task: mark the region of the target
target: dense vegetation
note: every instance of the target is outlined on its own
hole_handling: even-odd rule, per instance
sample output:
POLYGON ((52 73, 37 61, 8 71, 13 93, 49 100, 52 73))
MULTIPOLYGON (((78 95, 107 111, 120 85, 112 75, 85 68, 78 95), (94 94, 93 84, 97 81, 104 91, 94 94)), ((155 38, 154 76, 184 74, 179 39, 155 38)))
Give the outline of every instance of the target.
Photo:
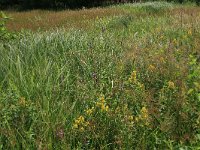
MULTIPOLYGON (((11 34, 5 28, 7 17, 2 13, 0 25, 1 38, 0 43, 0 149, 20 149, 36 149, 41 150, 64 149, 181 149, 198 149, 200 145, 200 47, 200 8, 193 6, 187 6, 173 5, 169 3, 146 3, 142 4, 128 4, 109 7, 110 11, 114 9, 124 13, 103 17, 97 17, 93 20, 88 20, 89 30, 76 28, 51 30, 34 32, 22 30, 11 39, 11 34)), ((95 15, 100 10, 91 9, 95 15)), ((50 12, 44 12, 40 15, 47 14, 51 16, 50 12)), ((78 19, 76 24, 81 24, 78 19)))

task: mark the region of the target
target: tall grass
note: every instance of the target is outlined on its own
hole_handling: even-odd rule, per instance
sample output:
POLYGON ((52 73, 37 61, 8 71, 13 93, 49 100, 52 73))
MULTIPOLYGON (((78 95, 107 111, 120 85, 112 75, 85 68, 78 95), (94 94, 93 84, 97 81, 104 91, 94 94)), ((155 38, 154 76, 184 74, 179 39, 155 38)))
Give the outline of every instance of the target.
MULTIPOLYGON (((131 149, 198 149, 200 141, 200 128, 199 117, 200 101, 199 97, 200 85, 199 44, 200 38, 199 9, 191 7, 182 8, 184 12, 179 13, 179 7, 170 8, 170 11, 164 11, 162 6, 162 13, 158 15, 154 10, 148 15, 144 15, 145 10, 141 10, 135 14, 128 13, 117 16, 101 18, 95 18, 90 31, 75 29, 68 30, 64 29, 51 30, 44 32, 22 32, 19 37, 6 43, 0 43, 0 149, 7 149, 131 149)), ((127 10, 134 11, 135 7, 131 7, 127 10)), ((127 9, 125 5, 121 5, 121 9, 127 9)))

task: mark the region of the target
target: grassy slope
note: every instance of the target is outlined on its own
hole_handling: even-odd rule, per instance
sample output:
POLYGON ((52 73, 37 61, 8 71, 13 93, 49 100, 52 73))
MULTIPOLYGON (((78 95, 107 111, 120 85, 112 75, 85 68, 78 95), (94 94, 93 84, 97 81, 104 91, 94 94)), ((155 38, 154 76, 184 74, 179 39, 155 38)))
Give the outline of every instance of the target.
POLYGON ((71 20, 67 27, 73 26, 74 29, 60 29, 34 33, 30 32, 23 33, 19 39, 0 44, 0 120, 0 148, 5 149, 84 149, 148 149, 174 149, 183 148, 196 149, 200 146, 199 131, 200 106, 199 95, 199 77, 200 69, 199 65, 200 41, 200 8, 195 7, 177 6, 165 3, 148 3, 135 5, 127 4, 103 9, 82 10, 78 11, 48 12, 39 11, 16 13, 10 12, 14 19, 20 16, 35 18, 32 22, 36 22, 40 18, 38 24, 20 23, 16 23, 14 28, 11 22, 7 25, 12 29, 17 30, 24 28, 36 30, 40 25, 44 29, 62 25, 69 17, 71 20), (86 20, 77 14, 85 14, 87 24, 81 24, 86 20), (57 18, 51 21, 52 16, 57 18), (85 31, 82 29, 90 29, 85 31))

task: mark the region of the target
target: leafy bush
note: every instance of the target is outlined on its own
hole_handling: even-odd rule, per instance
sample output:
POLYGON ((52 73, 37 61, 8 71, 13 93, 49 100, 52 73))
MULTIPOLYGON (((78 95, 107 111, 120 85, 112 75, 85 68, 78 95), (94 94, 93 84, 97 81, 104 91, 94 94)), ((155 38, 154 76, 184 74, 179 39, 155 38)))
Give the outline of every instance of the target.
POLYGON ((11 18, 7 16, 2 12, 0 14, 0 42, 4 42, 9 40, 14 39, 17 37, 17 34, 13 33, 8 31, 6 27, 6 23, 10 18, 11 20, 11 18))
POLYGON ((5 25, 8 19, 9 19, 2 11, 0 14, 0 39, 1 41, 4 40, 8 39, 10 36, 9 32, 7 30, 5 25))

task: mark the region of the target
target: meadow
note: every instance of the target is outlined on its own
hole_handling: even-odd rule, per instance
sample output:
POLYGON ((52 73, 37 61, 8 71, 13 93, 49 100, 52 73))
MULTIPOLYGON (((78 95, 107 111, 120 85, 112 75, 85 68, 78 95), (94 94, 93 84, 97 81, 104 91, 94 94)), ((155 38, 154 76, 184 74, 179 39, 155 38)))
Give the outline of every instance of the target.
POLYGON ((9 10, 4 12, 12 19, 5 24, 8 31, 14 34, 13 38, 0 40, 0 149, 5 150, 25 149, 50 150, 86 149, 105 150, 109 149, 146 150, 156 149, 199 150, 200 146, 200 7, 193 5, 183 5, 161 2, 148 2, 139 4, 123 4, 100 8, 55 11, 39 10, 20 12, 9 10))

